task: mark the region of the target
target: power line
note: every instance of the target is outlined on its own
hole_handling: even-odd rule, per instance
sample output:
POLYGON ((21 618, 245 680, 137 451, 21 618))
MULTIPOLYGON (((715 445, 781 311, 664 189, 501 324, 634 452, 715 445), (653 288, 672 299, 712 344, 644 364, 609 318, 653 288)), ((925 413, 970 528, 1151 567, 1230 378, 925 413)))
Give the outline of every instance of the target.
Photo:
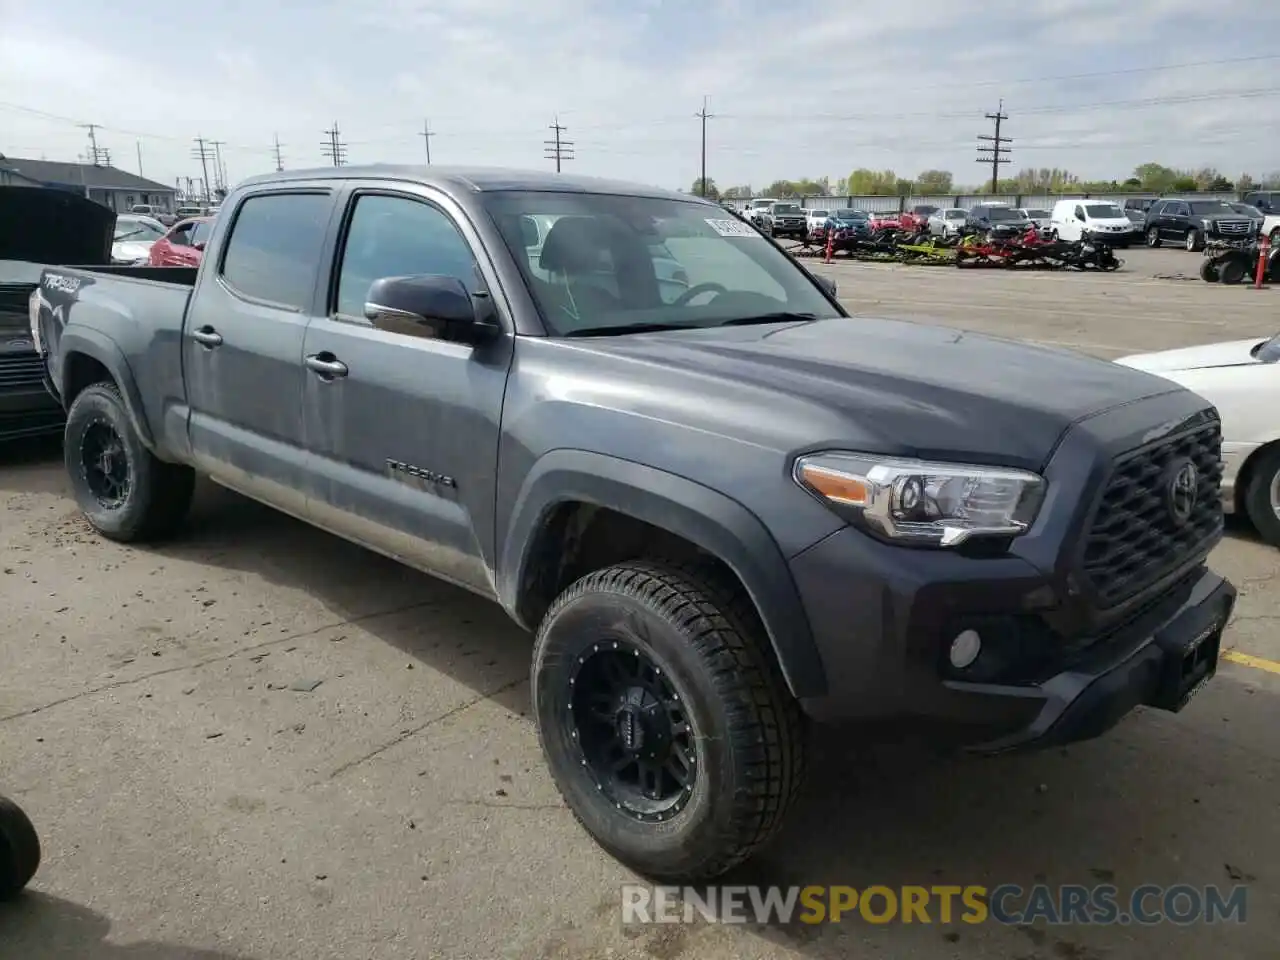
POLYGON ((347 147, 340 139, 339 123, 335 121, 331 129, 323 131, 328 138, 328 142, 321 144, 321 151, 322 155, 331 159, 333 166, 337 167, 345 164, 347 147))
POLYGON ((560 174, 562 161, 575 159, 573 152, 573 141, 563 140, 561 134, 567 131, 567 127, 560 125, 556 116, 554 123, 548 127, 554 131, 554 139, 544 141, 545 149, 544 153, 545 157, 555 160, 556 172, 560 174))
POLYGON ((701 111, 695 115, 701 119, 701 174, 699 182, 699 195, 705 198, 707 191, 707 180, 706 165, 707 147, 706 142, 707 120, 713 117, 708 111, 708 99, 705 95, 701 111))
POLYGON ((977 162, 983 163, 990 162, 992 171, 991 188, 992 193, 998 193, 999 168, 1001 164, 1010 163, 1009 150, 1002 145, 1013 141, 1009 138, 1001 136, 1001 122, 1010 118, 1003 113, 1003 100, 995 114, 987 113, 984 117, 994 121, 994 135, 979 135, 979 141, 990 142, 991 147, 984 147, 979 143, 977 162))
POLYGON ((192 153, 193 157, 200 160, 203 174, 202 183, 204 198, 206 203, 210 200, 208 170, 208 161, 214 158, 214 152, 203 137, 196 137, 194 141, 197 145, 192 153))
POLYGON ((431 165, 430 138, 437 135, 429 129, 429 120, 424 118, 423 125, 423 129, 420 135, 424 141, 427 165, 431 165))
POLYGON ((281 144, 277 133, 274 137, 274 149, 273 149, 276 165, 276 170, 279 172, 284 170, 281 149, 281 144))

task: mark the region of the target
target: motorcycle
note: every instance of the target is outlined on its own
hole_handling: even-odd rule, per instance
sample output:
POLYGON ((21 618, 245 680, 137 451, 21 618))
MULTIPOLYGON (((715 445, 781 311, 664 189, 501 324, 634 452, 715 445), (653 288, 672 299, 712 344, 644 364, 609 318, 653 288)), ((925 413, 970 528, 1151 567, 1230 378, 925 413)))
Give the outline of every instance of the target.
POLYGON ((0 796, 0 901, 13 898, 27 885, 37 871, 41 857, 39 838, 31 821, 19 806, 7 798, 0 796))

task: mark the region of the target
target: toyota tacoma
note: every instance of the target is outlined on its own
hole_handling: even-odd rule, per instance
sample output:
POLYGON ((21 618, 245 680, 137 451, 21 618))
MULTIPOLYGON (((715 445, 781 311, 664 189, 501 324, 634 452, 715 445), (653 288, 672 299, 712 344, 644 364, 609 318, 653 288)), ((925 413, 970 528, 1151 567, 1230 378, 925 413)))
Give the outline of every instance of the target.
POLYGON ((137 542, 178 532, 196 473, 495 601, 533 634, 530 689, 539 742, 565 802, 602 847, 646 876, 690 881, 722 875, 775 833, 802 782, 808 721, 920 727, 982 753, 1038 748, 1100 735, 1140 703, 1175 712, 1213 675, 1236 591, 1205 564, 1221 533, 1219 415, 1204 399, 1166 379, 1075 353, 909 322, 849 317, 833 289, 749 225, 700 199, 610 180, 488 170, 352 166, 245 180, 227 199, 199 268, 173 268, 172 276, 47 267, 30 312, 51 389, 66 407, 65 462, 78 507, 104 537, 137 542), (654 250, 686 266, 684 289, 658 283, 654 250))

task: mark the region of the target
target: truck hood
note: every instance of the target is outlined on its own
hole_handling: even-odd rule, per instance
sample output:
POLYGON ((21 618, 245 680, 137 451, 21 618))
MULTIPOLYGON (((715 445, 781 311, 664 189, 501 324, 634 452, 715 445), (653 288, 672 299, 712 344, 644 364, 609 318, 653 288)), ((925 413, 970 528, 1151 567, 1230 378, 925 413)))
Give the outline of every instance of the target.
POLYGON ((1214 344, 1208 344, 1151 353, 1126 356, 1118 359, 1116 363, 1139 370, 1155 373, 1163 373, 1254 364, 1260 362, 1253 355, 1260 344, 1266 342, 1266 338, 1254 338, 1214 344))
POLYGON ((851 445, 867 451, 940 458, 978 458, 989 464, 1038 469, 1047 461, 1063 433, 1074 423, 1122 404, 1182 389, 1165 379, 1062 349, 1038 346, 944 327, 866 318, 838 318, 804 323, 732 327, 592 339, 577 343, 599 353, 654 364, 671 375, 713 379, 721 384, 689 389, 676 381, 670 402, 704 428, 725 432, 741 430, 748 439, 794 448, 851 445), (701 393, 721 398, 706 410, 693 411, 688 398, 701 393))
POLYGON ((58 189, 34 187, 0 186, 0 260, 27 261, 52 264, 103 265, 111 263, 111 251, 116 214, 106 207, 73 193, 58 189))

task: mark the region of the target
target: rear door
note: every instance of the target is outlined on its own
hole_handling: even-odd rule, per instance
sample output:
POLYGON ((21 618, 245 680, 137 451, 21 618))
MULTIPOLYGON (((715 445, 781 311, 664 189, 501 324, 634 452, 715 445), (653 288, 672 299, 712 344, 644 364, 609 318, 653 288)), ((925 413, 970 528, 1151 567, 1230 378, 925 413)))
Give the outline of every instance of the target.
POLYGON ((294 514, 305 515, 306 454, 302 438, 303 334, 315 310, 322 252, 336 201, 333 191, 319 186, 247 193, 230 216, 227 234, 210 254, 214 259, 202 271, 184 324, 183 363, 189 408, 189 434, 194 461, 215 479, 294 514))
MULTIPOLYGON (((502 404, 514 340, 507 335, 479 346, 374 328, 363 314, 371 282, 384 276, 445 275, 460 278, 472 294, 496 289, 496 276, 469 221, 453 201, 431 189, 370 184, 349 191, 325 315, 313 321, 305 333, 304 413, 307 447, 314 455, 310 510, 315 520, 351 539, 441 577, 490 595, 494 593, 492 569, 494 499, 502 404)), ((526 227, 526 240, 536 247, 542 235, 526 227)))

